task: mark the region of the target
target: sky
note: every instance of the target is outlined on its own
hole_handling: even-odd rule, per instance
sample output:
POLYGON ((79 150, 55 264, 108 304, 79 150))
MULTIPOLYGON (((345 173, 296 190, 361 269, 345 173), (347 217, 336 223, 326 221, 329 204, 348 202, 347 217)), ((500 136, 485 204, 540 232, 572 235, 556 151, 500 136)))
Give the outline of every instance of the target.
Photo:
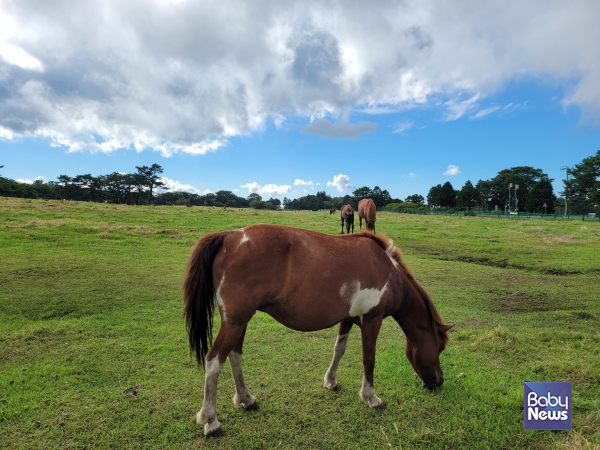
POLYGON ((555 194, 562 190, 563 170, 600 150, 600 1, 433 0, 360 2, 356 1, 282 1, 102 0, 0 0, 0 167, 1 176, 24 182, 56 181, 59 175, 131 173, 140 165, 161 164, 166 188, 202 194, 226 189, 244 197, 257 192, 263 197, 294 198, 324 190, 331 196, 343 196, 362 186, 386 188, 394 199, 427 194, 432 186, 450 181, 455 188, 493 178, 501 169, 533 165, 554 179, 555 194))

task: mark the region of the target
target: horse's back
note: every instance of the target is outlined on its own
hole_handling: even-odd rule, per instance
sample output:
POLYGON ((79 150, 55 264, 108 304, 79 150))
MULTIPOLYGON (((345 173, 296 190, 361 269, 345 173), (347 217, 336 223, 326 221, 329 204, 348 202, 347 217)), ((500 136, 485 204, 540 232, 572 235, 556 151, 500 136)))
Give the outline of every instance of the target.
POLYGON ((380 245, 371 239, 356 235, 346 237, 329 235, 295 228, 263 224, 249 226, 226 234, 221 250, 215 258, 213 266, 213 279, 216 295, 222 315, 228 320, 244 320, 257 309, 266 312, 288 327, 305 331, 327 328, 348 317, 350 306, 348 299, 351 290, 362 291, 375 289, 379 291, 384 288, 394 271, 393 265, 380 245), (370 264, 364 265, 366 259, 370 264))

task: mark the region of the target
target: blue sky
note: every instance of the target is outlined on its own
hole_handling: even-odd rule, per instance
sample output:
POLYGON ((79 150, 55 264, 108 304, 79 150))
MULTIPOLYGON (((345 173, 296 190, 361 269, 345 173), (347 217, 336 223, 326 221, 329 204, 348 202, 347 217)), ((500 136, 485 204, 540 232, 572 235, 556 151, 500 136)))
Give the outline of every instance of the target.
POLYGON ((415 193, 425 196, 432 186, 449 181, 458 189, 468 180, 491 179, 502 169, 523 165, 539 168, 553 178, 556 194, 561 188, 562 166, 572 166, 600 149, 600 33, 592 18, 600 16, 600 7, 590 2, 530 2, 525 7, 516 2, 405 2, 381 2, 371 7, 317 1, 312 5, 276 2, 248 3, 231 1, 215 4, 168 0, 122 3, 107 0, 88 5, 65 1, 48 10, 47 3, 24 0, 0 3, 0 78, 0 175, 14 179, 55 181, 58 175, 100 174, 135 171, 135 165, 160 164, 170 188, 195 192, 230 190, 243 197, 254 191, 265 197, 292 198, 322 190, 333 196, 345 195, 360 186, 379 186, 400 199, 415 193))

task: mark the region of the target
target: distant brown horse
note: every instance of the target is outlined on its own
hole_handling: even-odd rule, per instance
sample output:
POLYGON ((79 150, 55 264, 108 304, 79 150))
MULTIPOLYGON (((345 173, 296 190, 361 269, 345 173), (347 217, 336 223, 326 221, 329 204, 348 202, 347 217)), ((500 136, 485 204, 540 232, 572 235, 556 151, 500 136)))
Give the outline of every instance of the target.
POLYGON ((336 208, 334 208, 330 209, 330 215, 334 214, 336 212, 336 208))
POLYGON ((218 378, 226 359, 229 359, 235 385, 234 405, 249 410, 258 409, 258 403, 246 386, 242 369, 242 350, 247 324, 257 310, 265 312, 287 327, 300 331, 315 331, 339 325, 332 362, 324 377, 324 387, 330 390, 339 390, 335 374, 347 343, 350 330, 355 323, 361 330, 364 374, 359 396, 369 408, 383 408, 384 404, 374 391, 373 375, 377 337, 384 317, 392 316, 407 336, 405 354, 425 387, 431 389, 440 386, 444 380, 439 358, 448 341, 447 331, 452 327, 444 323, 427 293, 418 283, 401 259, 400 253, 389 239, 367 233, 337 236, 283 226, 260 224, 236 230, 208 234, 199 240, 191 254, 184 283, 185 316, 191 351, 205 370, 204 400, 196 422, 203 423, 205 436, 217 436, 222 434, 216 411, 217 388, 218 378), (221 323, 217 337, 211 346, 215 303, 219 308, 221 323), (357 259, 348 255, 361 255, 357 259))
POLYGON ((345 234, 343 232, 344 226, 344 222, 346 225, 347 233, 350 233, 350 226, 352 229, 352 234, 354 231, 354 211, 351 205, 347 204, 341 208, 341 234, 345 234))
POLYGON ((366 227, 367 230, 375 233, 376 209, 374 202, 370 199, 361 199, 358 204, 359 226, 360 231, 362 228, 362 220, 365 219, 366 227))

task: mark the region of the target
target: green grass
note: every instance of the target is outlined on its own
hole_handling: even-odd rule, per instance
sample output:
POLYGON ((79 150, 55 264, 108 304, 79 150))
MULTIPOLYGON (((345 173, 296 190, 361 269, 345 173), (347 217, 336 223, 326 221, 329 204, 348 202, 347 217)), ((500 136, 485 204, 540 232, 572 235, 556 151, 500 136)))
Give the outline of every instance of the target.
POLYGON ((389 406, 384 412, 366 408, 358 397, 362 376, 359 331, 354 328, 337 376, 342 389, 338 394, 322 389, 322 379, 331 358, 336 329, 301 334, 287 329, 259 312, 250 323, 244 348, 246 382, 261 404, 258 411, 246 413, 233 407, 233 381, 227 366, 219 377, 218 416, 227 434, 219 440, 206 440, 194 419, 202 398, 203 374, 190 358, 182 313, 181 284, 191 246, 204 233, 259 223, 278 223, 336 234, 340 228, 339 218, 326 212, 296 212, 129 206, 0 198, 0 448, 318 448, 599 448, 600 431, 600 223, 529 221, 378 213, 377 230, 392 237, 419 281, 429 290, 445 321, 456 324, 448 347, 441 357, 447 381, 442 388, 432 393, 422 388, 403 352, 404 335, 391 319, 385 321, 379 338, 375 374, 376 392, 389 406), (524 381, 571 381, 573 385, 573 432, 523 431, 523 385, 524 381))

